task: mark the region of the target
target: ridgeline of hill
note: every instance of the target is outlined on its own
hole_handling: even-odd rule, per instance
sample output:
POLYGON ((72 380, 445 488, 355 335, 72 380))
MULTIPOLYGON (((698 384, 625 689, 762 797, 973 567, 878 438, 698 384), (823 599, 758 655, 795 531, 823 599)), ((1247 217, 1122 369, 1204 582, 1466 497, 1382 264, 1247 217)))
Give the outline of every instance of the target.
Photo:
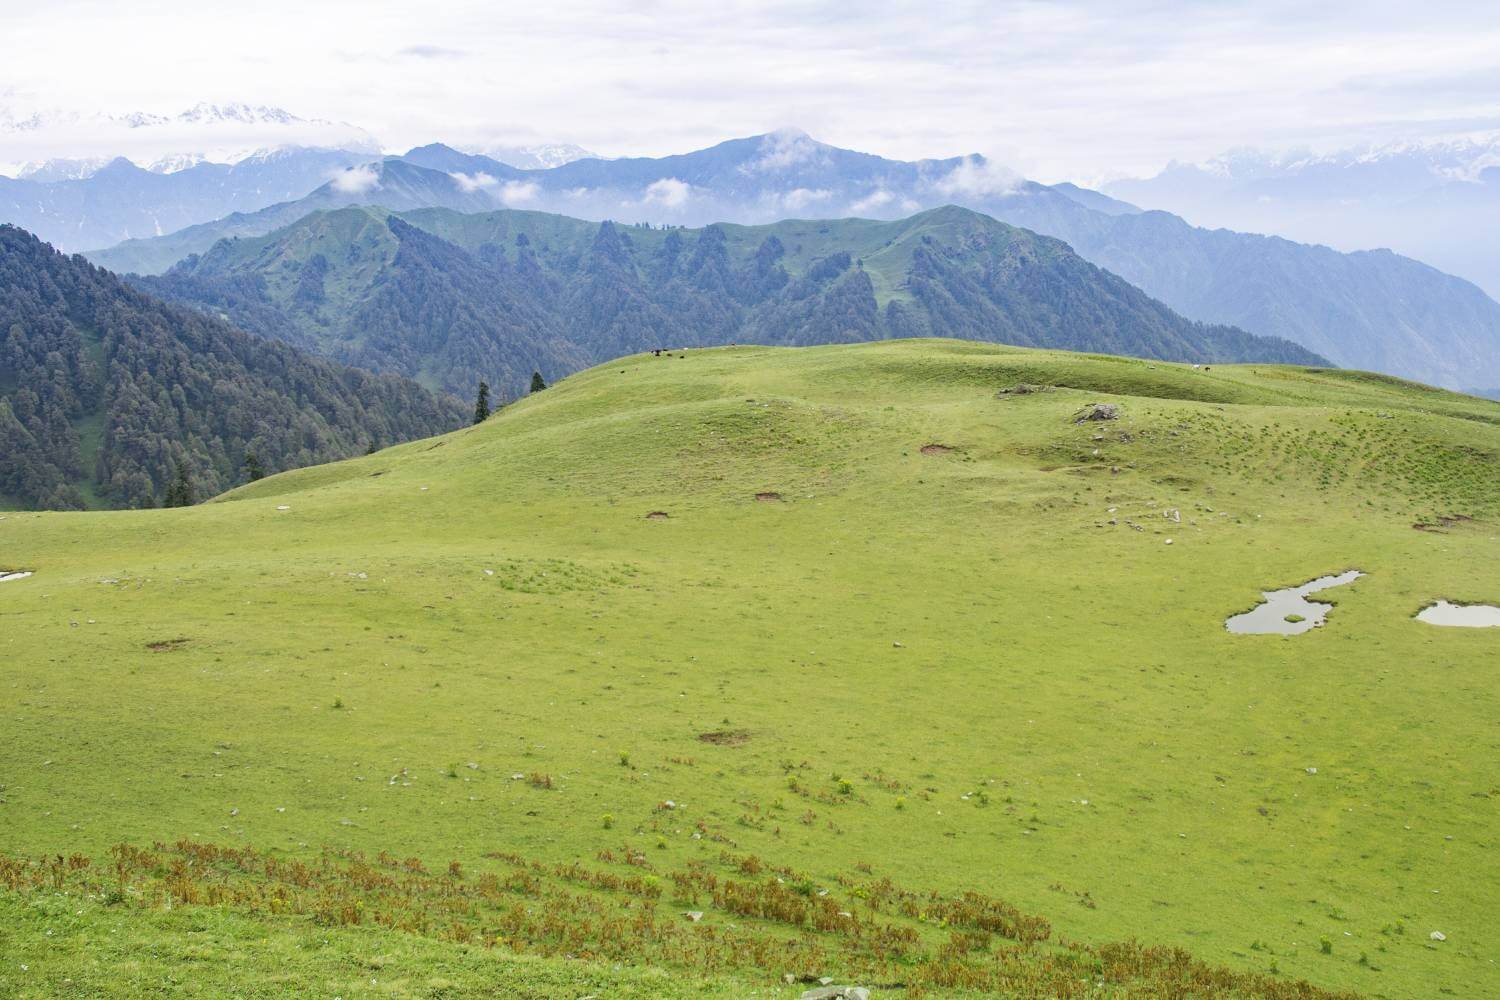
POLYGON ((408 380, 341 367, 286 345, 251 336, 199 311, 161 303, 79 257, 66 257, 22 230, 0 225, 0 507, 71 509, 98 506, 155 506, 165 498, 181 466, 192 494, 202 499, 246 480, 248 454, 260 471, 271 472, 347 457, 365 450, 449 430, 464 423, 465 409, 452 399, 436 396, 408 380))
POLYGON ((470 393, 480 377, 518 396, 534 369, 554 378, 619 355, 668 346, 712 346, 739 343, 791 346, 922 336, 942 336, 1195 362, 1260 361, 1318 364, 1321 358, 1291 343, 1187 321, 1115 276, 1083 261, 1061 243, 956 207, 937 209, 897 222, 850 220, 663 229, 590 223, 542 213, 503 211, 470 216, 433 208, 394 216, 379 209, 352 207, 312 215, 263 238, 221 241, 202 257, 190 257, 162 277, 137 279, 141 286, 163 296, 221 312, 241 326, 371 370, 394 372, 455 393, 470 393))
POLYGON ((191 966, 196 988, 239 995, 510 992, 519 995, 797 997, 817 976, 876 988, 875 995, 1325 996, 1497 995, 1500 895, 1493 873, 1497 629, 1436 628, 1412 617, 1433 600, 1500 603, 1500 405, 1365 373, 1268 366, 1187 365, 956 342, 905 341, 786 350, 746 347, 621 358, 567 379, 464 431, 253 483, 193 509, 4 516, 0 567, 34 574, 0 583, 0 644, 11 696, 0 703, 0 911, 5 941, 0 994, 145 993, 191 966), (1269 590, 1355 567, 1367 575, 1319 597, 1335 603, 1323 627, 1296 636, 1230 634, 1223 623, 1269 590))
MULTIPOLYGON (((220 238, 266 235, 317 211, 364 203, 395 211, 439 207, 469 213, 518 206, 588 219, 698 226, 714 223, 766 224, 789 217, 895 219, 953 203, 1067 243, 1082 258, 1124 279, 1189 319, 1289 340, 1344 367, 1380 371, 1468 392, 1500 381, 1500 305, 1471 283, 1385 249, 1346 253, 1280 238, 1198 227, 1166 212, 1148 211, 1071 184, 1045 185, 1021 180, 980 156, 904 162, 832 147, 793 130, 732 140, 682 155, 611 160, 584 159, 545 170, 522 170, 435 143, 366 166, 356 178, 333 178, 306 196, 152 237, 88 253, 91 260, 118 272, 161 273, 191 253, 206 253, 220 238)), ((48 200, 39 190, 17 200, 29 209, 48 200)), ((47 215, 53 226, 73 215, 47 215)))

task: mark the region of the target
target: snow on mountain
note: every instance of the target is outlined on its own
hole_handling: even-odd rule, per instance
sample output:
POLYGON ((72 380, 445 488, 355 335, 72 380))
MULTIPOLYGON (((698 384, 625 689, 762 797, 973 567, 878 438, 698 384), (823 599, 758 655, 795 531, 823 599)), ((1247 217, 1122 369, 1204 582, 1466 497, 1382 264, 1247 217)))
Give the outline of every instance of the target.
POLYGON ((1106 193, 1146 208, 1170 211, 1201 225, 1272 234, 1347 250, 1391 248, 1473 281, 1495 296, 1500 296, 1500 242, 1493 236, 1500 223, 1500 131, 1485 131, 1353 147, 1333 151, 1236 149, 1202 163, 1173 163, 1155 177, 1107 183, 1106 193))
POLYGON ((608 159, 574 144, 566 143, 552 143, 523 146, 507 145, 466 146, 464 151, 486 156, 518 169, 549 169, 583 159, 608 159))
POLYGON ((378 156, 382 148, 369 132, 346 123, 300 117, 280 108, 242 103, 216 104, 204 102, 174 114, 139 111, 119 113, 0 108, 0 145, 6 157, 0 163, 0 174, 33 176, 41 170, 48 179, 81 179, 118 155, 156 173, 172 173, 204 162, 234 164, 269 148, 286 147, 348 150, 378 156), (60 167, 61 160, 77 166, 60 167))

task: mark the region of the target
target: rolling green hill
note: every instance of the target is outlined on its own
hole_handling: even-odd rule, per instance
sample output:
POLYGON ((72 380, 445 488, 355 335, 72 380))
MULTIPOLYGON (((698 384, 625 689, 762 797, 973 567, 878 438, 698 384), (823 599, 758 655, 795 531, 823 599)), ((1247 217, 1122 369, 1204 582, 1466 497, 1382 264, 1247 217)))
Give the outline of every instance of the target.
POLYGON ((1066 245, 958 207, 939 208, 899 221, 792 221, 763 226, 711 226, 697 231, 590 223, 546 213, 506 211, 466 215, 441 208, 393 214, 379 208, 349 207, 310 215, 265 237, 220 241, 201 256, 189 257, 164 276, 135 279, 153 293, 221 313, 243 327, 369 369, 405 375, 450 392, 469 393, 481 377, 511 396, 520 395, 535 369, 552 378, 616 356, 661 347, 750 343, 787 346, 933 335, 1198 362, 1245 360, 1322 363, 1317 356, 1291 343, 1189 322, 1116 277, 1079 259, 1066 245))
POLYGON ((788 350, 745 347, 626 357, 572 376, 475 427, 348 461, 276 475, 187 510, 12 514, 0 518, 0 568, 34 573, 0 583, 0 953, 0 994, 188 992, 247 995, 800 996, 803 976, 876 987, 874 995, 1321 996, 1500 995, 1494 746, 1500 630, 1435 628, 1412 617, 1435 599, 1500 602, 1500 405, 1363 373, 1268 366, 1191 366, 953 341, 901 341, 788 350), (1299 636, 1228 634, 1223 622, 1270 590, 1356 567, 1367 575, 1319 597, 1336 603, 1324 626, 1299 636), (1078 420, 1109 404, 1116 419, 1078 420))

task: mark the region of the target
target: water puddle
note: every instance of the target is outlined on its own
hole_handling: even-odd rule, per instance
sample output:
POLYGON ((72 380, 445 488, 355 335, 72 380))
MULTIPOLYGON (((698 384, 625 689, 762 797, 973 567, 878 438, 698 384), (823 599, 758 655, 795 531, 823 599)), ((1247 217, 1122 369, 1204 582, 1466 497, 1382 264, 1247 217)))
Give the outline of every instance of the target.
POLYGON ((33 575, 33 571, 12 571, 0 570, 0 583, 23 579, 33 575))
POLYGON ((1360 570, 1350 570, 1341 574, 1321 577, 1297 587, 1262 593, 1265 601, 1251 610, 1231 617, 1225 623, 1227 631, 1238 634, 1276 634, 1291 635, 1300 634, 1322 625, 1333 604, 1305 600, 1309 594, 1350 583, 1364 575, 1360 570))
POLYGON ((1423 609, 1416 616, 1419 621, 1440 626, 1477 628, 1490 627, 1500 627, 1500 607, 1481 604, 1455 604, 1443 599, 1423 609))

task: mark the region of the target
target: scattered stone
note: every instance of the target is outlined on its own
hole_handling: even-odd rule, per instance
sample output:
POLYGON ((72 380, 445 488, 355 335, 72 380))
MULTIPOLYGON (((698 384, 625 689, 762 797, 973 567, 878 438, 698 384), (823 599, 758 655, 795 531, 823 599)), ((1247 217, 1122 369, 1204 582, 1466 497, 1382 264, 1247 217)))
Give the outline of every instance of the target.
POLYGON ((700 911, 686 911, 683 916, 690 922, 695 923, 700 922, 704 914, 700 911))
MULTIPOLYGON (((868 1000, 869 992, 866 988, 855 986, 845 986, 825 985, 818 988, 806 991, 801 994, 801 1000, 868 1000)), ((828 981, 826 977, 819 982, 828 981)))
POLYGON ((1304 769, 1308 775, 1314 775, 1318 773, 1318 767, 1308 767, 1304 769))
POLYGON ((291 509, 289 505, 278 505, 275 510, 282 511, 286 511, 291 509))
POLYGON ((1434 930, 1429 936, 1431 940, 1438 941, 1446 941, 1446 936, 1443 932, 1434 930))
POLYGON ((14 571, 0 571, 0 582, 7 582, 23 579, 33 575, 32 571, 23 571, 18 570, 14 571))
POLYGON ((897 641, 893 641, 892 645, 894 649, 895 648, 905 648, 903 643, 897 641))
POLYGON ((1002 389, 997 392, 996 398, 1002 398, 1008 395, 1027 395, 1036 393, 1052 391, 1053 387, 1049 386, 1020 383, 1012 387, 1002 389))
POLYGON ((1120 413, 1119 407, 1113 404, 1095 403, 1085 408, 1075 419, 1075 423, 1081 423, 1085 422, 1115 420, 1119 419, 1120 413))

